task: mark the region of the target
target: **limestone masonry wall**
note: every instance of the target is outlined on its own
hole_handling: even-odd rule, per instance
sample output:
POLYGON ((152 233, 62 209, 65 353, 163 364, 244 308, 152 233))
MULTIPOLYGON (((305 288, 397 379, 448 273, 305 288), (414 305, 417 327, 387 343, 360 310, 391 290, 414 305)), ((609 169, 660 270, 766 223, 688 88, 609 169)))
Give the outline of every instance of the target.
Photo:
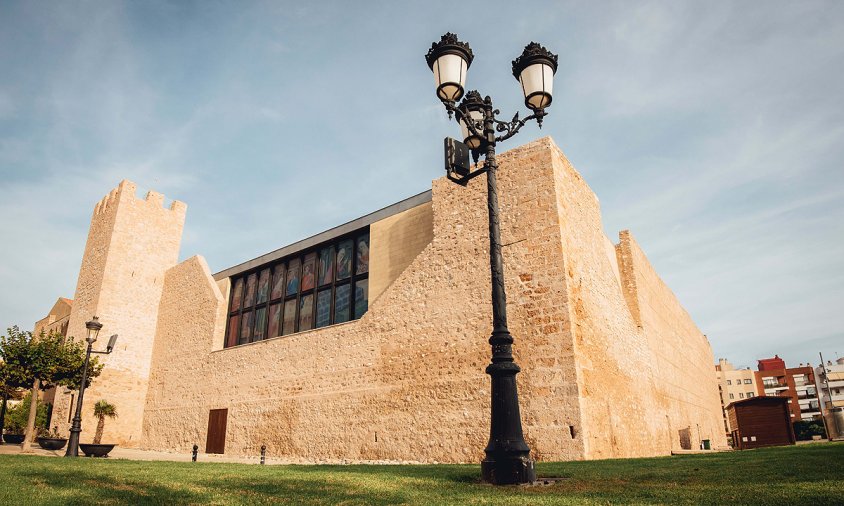
MULTIPOLYGON (((136 184, 124 180, 95 206, 68 325, 68 335, 80 340, 86 338, 85 322, 96 314, 104 325, 94 349, 103 350, 110 335, 117 333, 120 337, 113 354, 98 356, 105 365, 102 375, 86 391, 83 408, 82 443, 91 440, 97 424, 92 413, 95 401, 105 399, 116 406, 119 417, 106 423, 103 441, 134 447, 140 443, 144 404, 151 361, 158 307, 161 297, 165 271, 177 262, 186 209, 185 204, 174 200, 168 210, 163 207, 163 195, 150 191, 144 199, 136 198, 136 184)), ((70 395, 59 394, 55 400, 53 422, 67 431, 70 395)))
MULTIPOLYGON (((167 270, 157 310, 143 424, 143 447, 186 452, 195 442, 204 450, 209 410, 227 408, 226 454, 256 454, 264 443, 271 455, 314 461, 348 459, 478 462, 488 436, 489 380, 483 371, 489 360, 490 295, 485 177, 478 177, 464 189, 442 178, 433 182, 433 201, 372 225, 372 295, 368 313, 357 321, 222 350, 229 283, 214 281, 203 259, 197 256, 167 270), (432 235, 421 234, 429 222, 432 235)), ((499 179, 508 310, 516 357, 523 370, 518 377, 525 435, 535 456, 543 461, 667 454, 691 433, 693 442, 717 436, 720 410, 709 345, 626 232, 616 248, 604 237, 597 198, 551 140, 546 138, 500 155, 499 179)))
POLYGON ((692 449, 698 448, 701 439, 710 439, 714 447, 725 447, 726 443, 723 438, 720 417, 716 416, 720 407, 717 382, 713 369, 714 357, 709 343, 671 291, 658 276, 641 249, 627 230, 620 233, 619 252, 632 260, 631 269, 626 271, 626 277, 635 279, 636 292, 644 330, 654 357, 657 408, 666 415, 665 432, 672 437, 672 449, 678 449, 686 433, 692 449))
POLYGON ((711 369, 712 353, 704 337, 655 273, 644 255, 627 232, 622 232, 615 256, 609 253, 601 219, 598 199, 560 151, 552 145, 555 183, 564 253, 566 296, 571 318, 565 331, 574 341, 582 414, 587 431, 584 456, 588 458, 628 457, 665 454, 680 447, 680 430, 694 429, 692 440, 695 448, 702 438, 718 442, 718 392, 711 369))
POLYGON ((57 332, 64 335, 67 331, 67 327, 73 302, 65 298, 59 298, 48 313, 48 315, 35 323, 32 332, 33 336, 38 336, 42 331, 46 334, 57 332))
MULTIPOLYGON (((433 182, 431 201, 371 224, 370 309, 360 320, 244 345, 223 349, 230 280, 215 281, 204 259, 197 256, 176 264, 186 207, 178 201, 164 210, 162 195, 152 192, 138 200, 134 184, 124 181, 95 207, 68 325, 68 335, 85 338, 84 323, 96 314, 104 325, 98 350, 113 332, 120 335, 115 353, 101 357, 107 367, 86 394, 82 441, 91 439, 95 426, 90 407, 101 398, 116 404, 120 418, 107 422, 104 440, 148 449, 188 452, 194 443, 204 450, 210 409, 228 409, 225 453, 257 455, 263 443, 271 455, 306 461, 363 460, 479 462, 488 438, 490 390, 485 368, 489 361, 491 321, 486 182, 483 175, 462 188, 443 178, 433 182)), ((499 193, 509 321, 516 359, 523 372, 517 376, 525 436, 537 460, 565 460, 669 454, 672 449, 697 446, 702 438, 720 442, 720 405, 709 343, 659 277, 629 232, 621 232, 617 246, 604 235, 598 199, 550 138, 545 138, 499 155, 499 193)), ((69 397, 57 396, 54 423, 68 420, 69 397)))
POLYGON ((433 236, 432 205, 428 202, 373 223, 370 227, 370 251, 369 299, 373 302, 431 241, 433 236))

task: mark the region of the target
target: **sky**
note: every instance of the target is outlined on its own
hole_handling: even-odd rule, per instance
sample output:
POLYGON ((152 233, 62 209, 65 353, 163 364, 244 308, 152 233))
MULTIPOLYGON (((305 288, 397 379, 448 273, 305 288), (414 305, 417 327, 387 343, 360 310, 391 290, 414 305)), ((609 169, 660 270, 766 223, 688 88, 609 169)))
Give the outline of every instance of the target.
POLYGON ((757 359, 779 354, 791 366, 844 353, 844 2, 684 2, 680 1, 564 2, 420 2, 85 1, 21 2, 0 0, 0 301, 0 327, 32 328, 60 296, 72 298, 94 204, 125 178, 137 182, 140 194, 152 189, 189 204, 180 258, 203 254, 214 273, 429 189, 442 174, 442 137, 460 135, 435 96, 432 75, 423 58, 431 43, 450 30, 472 45, 475 55, 466 87, 491 95, 505 118, 527 111, 509 63, 534 39, 560 55, 553 103, 541 131, 532 123, 498 151, 550 134, 600 198, 606 234, 616 242, 619 230, 630 229, 656 269, 710 341, 715 356, 755 369, 757 359))

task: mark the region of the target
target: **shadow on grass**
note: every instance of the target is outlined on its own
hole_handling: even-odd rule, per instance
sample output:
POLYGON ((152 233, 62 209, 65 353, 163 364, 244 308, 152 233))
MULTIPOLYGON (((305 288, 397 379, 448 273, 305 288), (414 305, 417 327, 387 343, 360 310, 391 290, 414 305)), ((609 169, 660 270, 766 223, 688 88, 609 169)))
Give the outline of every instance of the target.
POLYGON ((394 490, 387 490, 382 487, 372 487, 362 483, 346 483, 316 478, 312 480, 304 479, 285 479, 277 477, 266 481, 257 481, 253 478, 240 477, 238 478, 229 478, 221 482, 212 482, 204 481, 203 485, 230 497, 238 497, 245 503, 251 504, 269 502, 301 505, 316 504, 368 504, 381 506, 410 503, 407 494, 394 490))
POLYGON ((480 484, 480 466, 468 464, 447 464, 443 465, 330 465, 308 466, 296 466, 297 470, 306 473, 314 473, 318 474, 325 473, 378 476, 398 479, 443 481, 464 484, 480 484))
POLYGON ((46 499, 51 499, 61 504, 190 504, 208 503, 207 495, 177 487, 147 482, 139 482, 131 478, 119 478, 105 473, 77 469, 65 470, 50 469, 48 472, 28 470, 14 474, 36 486, 36 495, 46 499))

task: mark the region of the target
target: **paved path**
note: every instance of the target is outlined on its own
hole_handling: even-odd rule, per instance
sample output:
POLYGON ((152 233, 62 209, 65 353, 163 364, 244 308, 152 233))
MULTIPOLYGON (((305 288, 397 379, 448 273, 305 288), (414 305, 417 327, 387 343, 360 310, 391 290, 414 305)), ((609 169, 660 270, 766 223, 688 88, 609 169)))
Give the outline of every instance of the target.
MULTIPOLYGON (((122 448, 118 446, 111 451, 108 458, 147 461, 164 461, 191 462, 191 453, 174 453, 126 448, 122 448)), ((383 465, 408 464, 422 464, 419 462, 401 461, 355 461, 338 459, 334 460, 315 461, 305 459, 275 458, 268 454, 266 461, 266 465, 307 465, 330 464, 335 465, 358 464, 383 465)), ((233 456, 199 453, 198 462, 240 463, 249 464, 260 464, 260 456, 233 456)), ((32 448, 32 452, 25 455, 33 455, 57 457, 64 457, 65 448, 57 451, 42 450, 36 443, 32 448)), ((4 443, 0 447, 0 455, 15 454, 21 454, 21 445, 4 443)), ((83 455, 80 449, 80 456, 83 455)))
MULTIPOLYGON (((115 447, 110 453, 108 459, 122 459, 148 461, 166 461, 191 462, 191 453, 172 453, 115 447)), ((259 464, 260 456, 250 457, 243 457, 198 453, 198 462, 218 462, 259 464)), ((65 449, 50 451, 42 449, 37 445, 32 445, 32 452, 25 455, 32 455, 58 457, 64 457, 65 449)), ((0 455, 21 454, 21 445, 14 445, 5 443, 0 446, 0 455)), ((304 463, 285 459, 267 457, 266 464, 285 464, 304 463)))

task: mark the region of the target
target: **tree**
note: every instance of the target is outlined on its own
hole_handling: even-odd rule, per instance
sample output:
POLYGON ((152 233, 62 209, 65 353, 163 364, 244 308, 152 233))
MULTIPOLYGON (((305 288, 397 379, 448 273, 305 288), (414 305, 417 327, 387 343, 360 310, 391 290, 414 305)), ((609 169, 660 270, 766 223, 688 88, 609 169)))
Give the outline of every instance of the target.
POLYGON ((104 429, 105 419, 106 417, 111 418, 117 418, 117 414, 116 407, 105 400, 98 400, 94 407, 94 414, 98 419, 98 424, 96 430, 95 436, 93 440, 93 444, 100 444, 104 429))
MULTIPOLYGON (((30 391, 23 397, 22 401, 13 407, 8 409, 5 421, 5 427, 8 433, 17 433, 22 434, 27 422, 28 416, 30 410, 32 397, 30 391)), ((47 405, 40 403, 37 407, 37 412, 35 424, 37 430, 46 428, 47 422, 47 405)))
POLYGON ((797 441, 810 440, 816 435, 822 438, 828 437, 821 420, 802 420, 793 422, 793 427, 797 441))
POLYGON ((0 404, 0 428, 5 428, 8 415, 11 411, 7 406, 7 402, 10 400, 21 400, 23 397, 23 391, 18 387, 7 386, 3 380, 5 363, 0 362, 0 398, 2 398, 2 404, 0 404))
POLYGON ((20 398, 20 389, 31 385, 31 380, 27 370, 29 347, 32 335, 28 332, 21 332, 16 325, 8 330, 8 336, 0 336, 0 374, 0 386, 2 390, 2 405, 0 405, 0 427, 5 427, 5 420, 7 408, 8 399, 20 398))
MULTIPOLYGON (((0 342, 4 350, 3 360, 10 368, 7 373, 10 383, 31 386, 32 398, 37 401, 31 403, 26 430, 26 435, 22 448, 23 452, 31 451, 30 447, 35 435, 35 426, 38 391, 61 385, 77 389, 81 383, 82 369, 86 352, 82 344, 55 332, 47 334, 42 331, 36 338, 29 332, 21 332, 16 326, 8 329, 9 337, 3 336, 0 342)), ((94 356, 89 363, 88 384, 95 377, 99 376, 103 366, 94 356)))

